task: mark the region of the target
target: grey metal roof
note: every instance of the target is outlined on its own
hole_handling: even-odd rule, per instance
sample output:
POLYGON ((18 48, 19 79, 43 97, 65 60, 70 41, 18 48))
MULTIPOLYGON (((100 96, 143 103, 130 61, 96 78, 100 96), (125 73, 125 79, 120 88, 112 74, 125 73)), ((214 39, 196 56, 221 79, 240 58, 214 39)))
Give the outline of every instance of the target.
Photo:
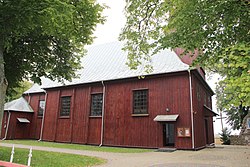
POLYGON ((41 87, 39 84, 36 83, 34 84, 33 85, 31 88, 24 92, 24 94, 35 93, 45 92, 41 87))
POLYGON ((12 111, 27 112, 34 112, 33 110, 28 103, 23 97, 20 97, 20 98, 7 103, 5 103, 4 108, 5 111, 9 111, 7 110, 12 111))
POLYGON ((26 118, 17 118, 17 120, 21 123, 30 123, 30 121, 26 118))
MULTIPOLYGON (((145 75, 159 74, 164 73, 168 73, 188 70, 189 66, 181 61, 174 51, 166 49, 153 56, 152 63, 154 70, 152 73, 146 73, 143 67, 144 66, 140 67, 136 70, 132 70, 126 65, 127 59, 127 53, 122 50, 122 42, 114 42, 110 43, 89 47, 87 50, 87 55, 82 58, 82 66, 85 67, 77 72, 80 77, 72 80, 72 82, 65 82, 66 85, 82 84, 87 83, 112 80, 127 78, 135 77, 145 75)), ((42 84, 40 88, 49 88, 54 87, 61 86, 63 85, 56 82, 49 81, 47 78, 42 78, 42 84)), ((37 90, 31 89, 25 92, 26 93, 39 92, 39 88, 37 90)))

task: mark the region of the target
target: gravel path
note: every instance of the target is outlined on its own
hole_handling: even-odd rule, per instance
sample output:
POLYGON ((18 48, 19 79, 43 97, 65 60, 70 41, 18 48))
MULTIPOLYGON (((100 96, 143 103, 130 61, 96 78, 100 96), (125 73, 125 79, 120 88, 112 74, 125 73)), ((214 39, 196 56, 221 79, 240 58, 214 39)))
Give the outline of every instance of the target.
MULTIPOLYGON (((217 146, 214 148, 208 148, 198 151, 184 151, 178 150, 174 152, 158 152, 136 153, 115 153, 101 152, 91 151, 77 150, 56 148, 35 146, 32 146, 33 150, 40 150, 58 152, 75 154, 93 156, 103 158, 109 161, 105 164, 104 164, 99 167, 250 167, 250 146, 217 146)), ((15 144, 15 147, 22 148, 30 148, 31 146, 15 144)), ((0 146, 12 147, 12 144, 0 143, 0 146)))

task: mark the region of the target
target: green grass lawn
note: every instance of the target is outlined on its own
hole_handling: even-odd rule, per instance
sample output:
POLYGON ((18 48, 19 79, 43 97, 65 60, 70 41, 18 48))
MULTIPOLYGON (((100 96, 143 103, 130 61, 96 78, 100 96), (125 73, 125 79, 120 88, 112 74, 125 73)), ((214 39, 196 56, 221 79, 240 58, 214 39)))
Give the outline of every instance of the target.
MULTIPOLYGON (((106 162, 106 160, 94 157, 85 156, 70 154, 60 153, 41 151, 33 150, 32 153, 31 166, 34 167, 79 167, 92 166, 102 164, 106 162)), ((29 151, 28 149, 23 149, 15 148, 14 160, 12 161, 15 163, 27 165, 27 163, 29 151)), ((0 147, 0 160, 4 161, 8 161, 10 160, 11 150, 13 148, 4 147, 0 147)))
POLYGON ((33 140, 5 140, 0 142, 7 143, 20 144, 34 146, 41 146, 48 147, 63 148, 80 150, 99 151, 106 152, 125 153, 136 153, 147 152, 151 152, 155 150, 151 149, 144 149, 130 148, 112 147, 108 147, 102 146, 102 147, 87 145, 76 144, 58 143, 52 142, 48 142, 33 140))

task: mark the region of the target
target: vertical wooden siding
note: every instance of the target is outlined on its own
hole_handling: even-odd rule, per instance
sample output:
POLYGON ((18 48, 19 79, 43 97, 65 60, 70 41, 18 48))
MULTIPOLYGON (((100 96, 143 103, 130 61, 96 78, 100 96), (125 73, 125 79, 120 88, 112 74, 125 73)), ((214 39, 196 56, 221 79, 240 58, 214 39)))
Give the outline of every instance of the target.
MULTIPOLYGON (((161 123, 152 121, 157 115, 174 114, 178 114, 180 115, 175 125, 177 127, 190 127, 190 105, 189 98, 188 75, 180 75, 168 77, 163 77, 150 79, 146 78, 147 79, 136 80, 132 82, 116 82, 108 84, 106 95, 105 125, 104 142, 105 145, 133 146, 138 147, 163 147, 163 128, 161 123), (149 116, 139 117, 132 116, 132 98, 134 89, 139 89, 142 88, 147 88, 149 93, 149 103, 148 108, 149 116), (165 112, 166 108, 170 109, 169 113, 165 112)), ((183 148, 190 148, 190 138, 178 138, 176 134, 175 142, 176 140, 176 147, 183 148)))
POLYGON ((90 101, 91 93, 94 93, 102 91, 102 87, 98 85, 92 89, 91 87, 83 87, 69 88, 66 90, 57 90, 47 91, 48 95, 47 99, 48 99, 46 112, 45 116, 44 133, 43 140, 63 142, 81 143, 96 144, 100 144, 101 122, 101 118, 89 118, 90 106, 90 101), (64 96, 71 96, 71 105, 70 116, 65 118, 66 117, 60 117, 60 97, 64 96))
POLYGON ((10 119, 8 132, 7 137, 7 139, 29 139, 33 137, 31 133, 30 135, 30 130, 32 123, 32 121, 33 113, 21 112, 17 112, 11 111, 11 115, 10 119), (29 123, 22 123, 18 122, 17 118, 25 118, 29 120, 31 122, 29 123))
MULTIPOLYGON (((176 75, 163 75, 155 77, 147 77, 144 79, 132 79, 117 81, 112 81, 104 82, 106 88, 105 101, 104 133, 103 144, 106 145, 121 146, 144 147, 163 147, 163 124, 152 120, 158 115, 175 114, 179 114, 179 117, 175 123, 175 148, 192 149, 192 143, 191 137, 177 137, 177 127, 191 128, 190 98, 189 91, 189 80, 187 72, 183 72, 176 75), (133 108, 133 90, 147 88, 149 93, 148 116, 132 116, 133 108), (170 108, 170 112, 166 112, 166 108, 170 108)), ((103 90, 102 83, 97 84, 87 84, 68 88, 52 89, 47 90, 48 95, 47 100, 44 126, 43 139, 49 141, 67 142, 99 145, 101 141, 101 117, 94 118, 90 116, 91 94, 96 93, 101 93, 103 90), (69 118, 60 118, 60 96, 71 96, 71 109, 69 118)), ((203 104, 206 102, 197 99, 196 92, 197 85, 200 85, 202 92, 207 91, 193 74, 193 89, 195 138, 195 147, 204 146, 205 140, 203 104)), ((207 101, 207 106, 210 107, 212 105, 207 101)), ((212 137, 209 137, 209 141, 212 141, 212 137)), ((212 133, 211 129, 208 133, 212 133)), ((211 122, 209 125, 212 128, 211 122)))
POLYGON ((46 109, 44 117, 44 127, 42 139, 44 140, 51 141, 55 141, 56 128, 57 118, 57 114, 59 105, 59 101, 60 91, 56 90, 54 91, 48 91, 47 94, 48 92, 47 96, 46 109))
POLYGON ((73 121, 72 141, 74 143, 81 143, 86 144, 87 142, 88 124, 88 114, 90 106, 90 98, 89 100, 90 89, 87 87, 80 87, 75 89, 75 106, 74 110, 73 119, 76 121, 73 121))
POLYGON ((58 101, 58 107, 57 112, 56 110, 57 116, 53 119, 55 119, 57 123, 56 126, 55 141, 64 142, 71 142, 71 125, 72 113, 74 113, 74 111, 72 110, 74 106, 74 98, 73 89, 65 89, 60 91, 60 95, 61 96, 57 97, 58 101), (60 98, 65 96, 69 96, 71 97, 70 112, 70 116, 68 117, 61 117, 60 114, 61 103, 60 102, 60 98))
MULTIPOLYGON (((15 139, 13 138, 22 139, 20 138, 28 139, 32 138, 33 139, 39 139, 41 124, 41 117, 38 117, 37 115, 39 108, 39 100, 44 100, 44 93, 34 93, 36 94, 25 95, 24 97, 32 108, 34 112, 32 113, 23 112, 17 111, 10 111, 11 113, 11 117, 8 132, 7 139, 15 139), (30 124, 19 123, 17 120, 17 118, 27 118, 30 122, 30 124)), ((8 117, 8 113, 6 112, 5 111, 4 116, 3 126, 5 125, 7 126, 8 117)), ((4 137, 6 128, 3 128, 2 131, 2 137, 4 137)))
MULTIPOLYGON (((195 148, 198 148, 206 146, 207 142, 206 139, 205 120, 206 119, 204 109, 204 105, 210 108, 212 107, 211 98, 212 95, 211 94, 201 83, 197 77, 198 76, 192 75, 193 81, 193 97, 194 101, 193 105, 194 113, 194 120, 195 140, 195 148), (197 95, 198 91, 200 92, 200 97, 199 99, 197 95), (210 101, 208 99, 209 97, 210 101)), ((208 128, 209 138, 209 142, 212 143, 214 142, 213 125, 213 120, 212 115, 207 119, 208 121, 208 128)))
POLYGON ((85 114, 86 117, 89 117, 89 118, 87 126, 88 126, 87 141, 88 144, 94 144, 99 145, 101 142, 101 128, 102 118, 100 117, 94 118, 89 116, 90 114, 90 108, 91 98, 91 94, 99 93, 102 93, 103 91, 102 85, 100 84, 96 85, 92 85, 90 88, 91 92, 89 95, 89 101, 85 101, 89 104, 88 109, 88 110, 85 114))
MULTIPOLYGON (((104 145, 128 146, 141 147, 163 147, 163 124, 152 120, 158 115, 173 114, 179 114, 179 117, 174 127, 190 127, 190 109, 188 72, 178 75, 165 76, 150 78, 118 81, 105 82, 106 89, 105 100, 104 139, 103 137, 104 145), (149 95, 149 102, 148 109, 149 115, 144 117, 136 117, 132 116, 132 112, 133 90, 144 88, 148 89, 149 95), (165 112, 166 108, 170 108, 170 112, 165 112)), ((92 93, 98 93, 102 92, 102 84, 96 84, 94 85, 86 85, 73 88, 54 90, 47 90, 48 95, 47 100, 45 119, 43 140, 65 142, 96 144, 100 144, 101 140, 101 117, 95 118, 89 117, 90 110, 91 96, 92 93), (60 118, 59 114, 60 110, 60 96, 72 96, 74 88, 75 89, 74 102, 71 100, 71 109, 72 115, 68 118, 60 118)), ((177 134, 175 139, 177 148, 191 148, 191 138, 178 138, 177 134)))
POLYGON ((32 119, 32 126, 30 128, 30 132, 31 138, 38 139, 40 138, 40 134, 42 118, 41 116, 38 116, 39 106, 39 101, 41 100, 45 100, 45 94, 43 93, 36 93, 34 94, 26 95, 25 98, 34 111, 32 119))
POLYGON ((6 127, 7 129, 8 117, 8 112, 5 111, 3 115, 2 124, 1 135, 1 139, 5 137, 6 127))

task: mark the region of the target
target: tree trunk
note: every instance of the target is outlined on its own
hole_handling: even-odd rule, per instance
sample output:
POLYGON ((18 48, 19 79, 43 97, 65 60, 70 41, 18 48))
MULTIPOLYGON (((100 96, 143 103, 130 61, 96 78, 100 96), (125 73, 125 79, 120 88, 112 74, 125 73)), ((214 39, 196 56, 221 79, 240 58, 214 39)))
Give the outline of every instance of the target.
POLYGON ((8 83, 6 77, 5 78, 4 63, 4 59, 3 55, 4 49, 3 43, 3 39, 0 35, 0 136, 1 138, 2 126, 2 122, 4 111, 4 107, 6 91, 8 83))

